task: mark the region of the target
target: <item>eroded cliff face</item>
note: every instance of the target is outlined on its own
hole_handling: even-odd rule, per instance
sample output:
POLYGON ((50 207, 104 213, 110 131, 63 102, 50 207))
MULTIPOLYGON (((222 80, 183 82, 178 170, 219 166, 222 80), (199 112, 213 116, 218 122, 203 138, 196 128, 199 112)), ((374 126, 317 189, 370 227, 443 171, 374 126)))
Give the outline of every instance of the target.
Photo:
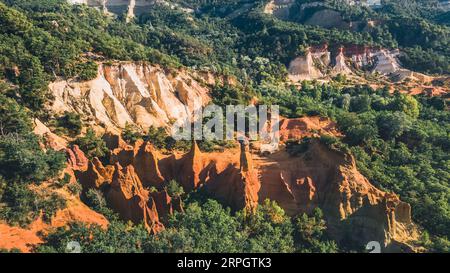
POLYGON ((292 157, 283 152, 278 153, 266 158, 259 158, 257 162, 261 188, 259 195, 260 201, 269 198, 276 201, 290 215, 296 215, 300 213, 310 213, 317 207, 322 208, 332 235, 336 241, 347 240, 355 242, 363 242, 376 241, 383 242, 386 246, 393 242, 406 242, 417 237, 417 233, 411 221, 411 209, 409 204, 402 202, 398 196, 378 190, 357 170, 354 158, 350 155, 329 148, 317 141, 312 141, 307 152, 298 157, 292 157))
MULTIPOLYGON (((300 213, 310 213, 316 208, 321 208, 328 223, 331 235, 336 241, 349 240, 361 245, 371 241, 383 242, 385 246, 396 244, 406 244, 418 236, 416 229, 411 220, 411 208, 394 194, 384 192, 376 188, 357 170, 354 158, 350 155, 330 148, 319 142, 313 140, 305 153, 298 156, 291 156, 284 150, 268 156, 261 156, 257 153, 252 153, 246 145, 222 152, 202 153, 195 143, 189 153, 165 155, 156 150, 149 142, 139 141, 132 147, 120 141, 111 141, 114 145, 110 165, 104 166, 97 160, 88 163, 74 173, 85 188, 95 188, 103 190, 111 207, 120 214, 123 219, 139 223, 143 221, 151 232, 157 232, 163 229, 165 219, 175 211, 183 211, 180 198, 170 198, 164 187, 168 181, 174 179, 179 182, 188 193, 194 190, 206 191, 211 197, 236 210, 245 209, 250 212, 266 199, 275 200, 289 215, 294 216, 300 213)), ((332 122, 318 118, 305 118, 296 120, 282 120, 282 134, 291 139, 317 135, 318 131, 325 134, 339 135, 332 122)))
POLYGON ((103 64, 99 65, 97 77, 93 80, 85 82, 78 82, 62 80, 51 83, 49 87, 55 99, 50 111, 57 114, 65 111, 76 112, 83 117, 88 117, 91 125, 99 125, 109 129, 117 129, 124 128, 126 124, 135 125, 145 130, 152 126, 165 127, 173 120, 190 117, 195 109, 209 103, 208 90, 205 86, 206 82, 196 80, 186 72, 180 71, 166 71, 158 67, 145 64, 129 63, 118 63, 113 65, 103 64))
POLYGON ((292 61, 289 66, 289 78, 294 81, 317 79, 327 76, 334 76, 338 74, 349 75, 355 75, 357 71, 362 71, 394 77, 395 76, 402 80, 407 77, 414 77, 413 72, 402 68, 397 58, 400 53, 398 50, 391 50, 358 46, 351 46, 334 49, 330 49, 325 45, 310 48, 306 52, 304 56, 299 56, 292 61))
POLYGON ((120 214, 123 219, 132 221, 136 223, 144 222, 150 231, 157 232, 163 228, 162 223, 166 217, 174 212, 183 210, 181 200, 177 197, 170 197, 165 189, 166 182, 174 179, 180 183, 187 193, 203 187, 213 197, 234 208, 239 209, 245 208, 251 211, 256 208, 258 200, 257 194, 259 187, 256 170, 252 167, 251 155, 246 147, 236 154, 232 153, 202 153, 196 144, 192 145, 191 151, 185 154, 164 155, 154 148, 150 142, 137 141, 134 146, 115 147, 111 156, 111 165, 104 166, 96 159, 77 170, 75 174, 85 189, 94 188, 102 190, 105 194, 109 205, 120 214))
POLYGON ((304 55, 294 58, 290 63, 288 67, 288 77, 290 81, 297 83, 306 80, 317 80, 326 82, 338 75, 345 75, 348 80, 355 84, 366 83, 372 85, 376 88, 388 84, 405 93, 417 94, 418 93, 426 93, 429 88, 435 93, 444 93, 449 91, 448 88, 433 85, 434 80, 442 81, 441 77, 434 77, 426 75, 403 68, 397 57, 402 53, 398 50, 390 50, 381 48, 355 45, 349 45, 342 47, 328 47, 327 44, 308 48, 304 55))
MULTIPOLYGON (((42 215, 25 228, 12 226, 0 221, 0 249, 18 249, 23 252, 30 252, 35 245, 43 244, 42 235, 50 232, 57 228, 67 226, 72 223, 83 223, 87 225, 97 225, 103 228, 107 228, 109 222, 104 216, 94 211, 81 201, 79 196, 73 194, 66 188, 54 187, 55 181, 51 180, 38 185, 31 185, 30 189, 36 192, 56 193, 66 201, 66 207, 57 211, 50 221, 44 221, 42 215)), ((74 173, 83 168, 90 162, 78 147, 71 149, 67 149, 67 142, 63 139, 54 134, 44 125, 39 120, 35 120, 35 126, 34 133, 42 137, 43 140, 42 145, 44 149, 51 148, 60 151, 66 151, 67 157, 67 163, 65 168, 58 179, 65 179, 69 177, 68 185, 78 183, 74 173)))
MULTIPOLYGON (((245 145, 222 152, 204 153, 194 144, 188 153, 163 154, 150 143, 139 140, 133 145, 128 145, 117 135, 127 123, 136 125, 144 129, 150 126, 167 127, 174 119, 191 116, 196 107, 207 104, 210 100, 207 86, 217 80, 211 75, 195 75, 180 71, 167 72, 159 67, 144 64, 124 63, 111 65, 100 64, 96 79, 88 82, 57 81, 49 85, 56 99, 52 107, 53 112, 73 111, 91 117, 90 123, 93 127, 101 124, 108 133, 103 137, 111 153, 109 163, 103 163, 98 159, 88 160, 77 146, 67 149, 67 143, 53 134, 42 124, 37 121, 35 131, 46 136, 48 146, 66 150, 69 169, 83 187, 84 191, 94 188, 103 192, 109 206, 125 220, 129 220, 137 224, 144 223, 149 232, 156 233, 163 230, 167 217, 177 211, 184 211, 180 197, 170 197, 164 186, 173 179, 180 183, 187 193, 197 190, 205 191, 213 198, 236 210, 244 209, 250 212, 266 199, 275 200, 290 215, 309 213, 316 207, 323 209, 332 237, 337 240, 350 240, 362 245, 370 241, 381 241, 387 246, 393 243, 406 243, 417 238, 417 231, 411 220, 411 208, 395 195, 378 190, 357 170, 354 158, 350 155, 331 149, 316 141, 311 143, 307 152, 297 157, 292 157, 283 149, 274 154, 264 157, 252 152, 245 145)), ((376 65, 366 56, 370 50, 355 48, 341 49, 337 54, 323 47, 310 50, 310 58, 306 60, 304 69, 309 73, 310 65, 329 66, 328 73, 352 73, 347 61, 352 60, 356 66, 376 65)), ((280 123, 280 136, 282 141, 307 137, 316 137, 323 134, 341 136, 334 123, 327 119, 316 117, 306 117, 298 119, 282 119, 280 123)))

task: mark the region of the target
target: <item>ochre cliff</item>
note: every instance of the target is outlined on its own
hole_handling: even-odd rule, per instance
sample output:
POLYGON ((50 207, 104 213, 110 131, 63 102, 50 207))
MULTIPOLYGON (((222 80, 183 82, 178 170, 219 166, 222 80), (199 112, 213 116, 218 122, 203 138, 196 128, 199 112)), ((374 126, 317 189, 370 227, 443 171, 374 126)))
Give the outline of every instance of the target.
POLYGON ((83 118, 89 117, 84 121, 93 126, 101 125, 104 129, 112 130, 123 128, 128 124, 138 126, 145 130, 152 126, 160 127, 166 126, 175 119, 191 117, 194 110, 210 102, 206 86, 208 79, 202 80, 200 76, 195 79, 189 73, 182 71, 167 71, 159 67, 141 63, 126 63, 104 64, 100 63, 97 77, 91 81, 83 82, 63 80, 56 81, 50 84, 49 88, 55 99, 51 107, 51 112, 57 115, 66 111, 79 113, 83 118))
MULTIPOLYGON (((338 241, 349 240, 359 243, 373 241, 384 242, 386 246, 392 243, 407 243, 417 237, 417 231, 411 220, 411 208, 394 194, 383 192, 374 186, 357 170, 355 160, 351 155, 330 148, 313 139, 307 151, 299 156, 291 156, 283 149, 273 155, 263 156, 250 152, 247 145, 221 152, 203 153, 194 142, 189 153, 163 154, 154 148, 150 142, 137 141, 134 146, 129 146, 120 141, 114 141, 118 146, 114 147, 111 157, 111 165, 103 166, 98 160, 94 160, 76 172, 81 183, 86 187, 93 187, 101 189, 105 192, 109 205, 125 219, 137 223, 144 222, 150 231, 157 232, 162 229, 166 217, 175 211, 182 211, 180 199, 169 197, 164 187, 168 181, 174 179, 180 183, 186 192, 200 189, 212 197, 235 210, 244 209, 251 211, 266 199, 275 200, 289 215, 294 216, 300 213, 310 213, 315 208, 322 208, 332 237, 338 241)), ((339 135, 331 121, 315 117, 292 120, 282 120, 282 134, 286 135, 286 139, 298 139, 306 136, 315 137, 318 132, 339 135)))
MULTIPOLYGON (((109 225, 108 220, 102 215, 92 210, 80 200, 80 197, 70 192, 65 188, 54 187, 55 180, 50 180, 38 185, 31 185, 30 189, 36 192, 56 193, 66 201, 66 207, 57 211, 50 221, 44 221, 42 215, 25 228, 12 226, 0 221, 0 249, 5 249, 10 250, 16 248, 23 252, 30 252, 33 247, 43 242, 40 235, 50 232, 56 228, 63 227, 75 222, 83 223, 89 225, 98 225, 105 228, 109 225)), ((41 136, 43 140, 42 146, 44 149, 49 148, 57 150, 65 150, 67 155, 67 164, 65 168, 58 179, 64 179, 68 175, 69 179, 68 184, 73 184, 78 183, 74 173, 80 170, 87 170, 88 164, 91 164, 82 151, 76 146, 72 149, 66 149, 67 142, 63 139, 54 134, 38 120, 35 120, 35 126, 34 133, 41 136)))
POLYGON ((277 201, 282 208, 290 215, 295 215, 299 213, 310 213, 313 209, 318 207, 322 209, 327 220, 330 230, 335 240, 370 241, 379 241, 387 244, 393 241, 405 242, 417 236, 415 229, 411 221, 411 209, 409 204, 402 202, 398 196, 378 190, 357 170, 354 158, 348 154, 331 149, 316 140, 310 143, 307 152, 297 157, 293 157, 284 152, 279 153, 257 160, 261 188, 259 195, 260 201, 267 198, 277 201))

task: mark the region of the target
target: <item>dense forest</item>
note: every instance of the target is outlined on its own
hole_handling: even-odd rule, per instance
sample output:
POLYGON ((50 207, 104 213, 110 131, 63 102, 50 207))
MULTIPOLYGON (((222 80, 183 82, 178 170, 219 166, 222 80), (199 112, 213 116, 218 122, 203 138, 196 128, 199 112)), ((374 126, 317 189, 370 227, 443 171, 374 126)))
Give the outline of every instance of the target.
MULTIPOLYGON (((450 30, 448 13, 436 8, 432 1, 387 1, 383 8, 375 10, 344 5, 339 1, 325 1, 328 8, 338 10, 349 20, 379 20, 379 24, 369 31, 361 30, 329 29, 303 24, 305 17, 282 21, 262 12, 262 7, 268 1, 208 1, 178 0, 173 2, 193 9, 193 13, 159 4, 128 24, 123 16, 111 17, 96 9, 80 5, 70 5, 63 0, 0 0, 0 218, 11 225, 25 226, 38 217, 39 210, 45 211, 44 220, 48 221, 57 210, 66 206, 64 199, 56 194, 34 193, 28 185, 56 178, 64 167, 65 154, 50 149, 42 150, 39 138, 32 133, 32 120, 37 117, 46 122, 53 122, 62 135, 74 136, 74 140, 89 157, 104 157, 108 152, 103 141, 91 131, 80 137, 82 125, 79 116, 69 113, 51 121, 44 107, 53 101, 47 87, 49 83, 59 77, 83 81, 97 77, 97 61, 128 60, 150 62, 172 70, 181 67, 237 77, 240 81, 236 86, 220 85, 212 87, 215 103, 222 105, 232 103, 247 103, 254 95, 265 104, 279 104, 284 117, 300 117, 306 115, 320 115, 335 120, 346 137, 322 139, 328 145, 351 152, 356 158, 359 170, 379 188, 397 193, 412 206, 413 220, 424 230, 419 244, 431 251, 450 252, 450 117, 446 100, 440 97, 412 96, 398 93, 390 94, 388 87, 376 89, 368 86, 347 86, 345 77, 338 77, 329 83, 303 82, 300 92, 296 86, 286 84, 287 63, 309 46, 325 43, 340 45, 353 44, 399 48, 405 53, 400 61, 408 68, 427 73, 450 74, 450 30)), ((252 216, 245 216, 243 211, 234 212, 200 192, 185 194, 174 181, 171 186, 171 194, 181 196, 186 206, 185 213, 176 213, 169 219, 165 232, 150 236, 143 226, 123 222, 108 209, 102 193, 93 191, 81 193, 81 188, 71 187, 71 193, 82 196, 83 201, 93 209, 107 216, 111 223, 106 232, 96 226, 72 225, 70 229, 61 228, 48 235, 35 252, 64 252, 68 241, 79 240, 85 252, 322 252, 361 251, 357 246, 339 245, 327 237, 327 227, 321 211, 317 209, 313 215, 300 215, 290 218, 275 202, 267 201, 252 216)), ((129 143, 143 137, 163 149, 188 149, 188 143, 175 143, 162 131, 155 129, 143 136, 128 128, 122 134, 129 143)), ((63 188, 68 182, 60 178, 54 186, 63 188)), ((201 149, 208 151, 211 143, 201 143, 201 149)), ((293 149, 306 143, 292 143, 293 149)), ((308 1, 297 1, 297 5, 308 1)))

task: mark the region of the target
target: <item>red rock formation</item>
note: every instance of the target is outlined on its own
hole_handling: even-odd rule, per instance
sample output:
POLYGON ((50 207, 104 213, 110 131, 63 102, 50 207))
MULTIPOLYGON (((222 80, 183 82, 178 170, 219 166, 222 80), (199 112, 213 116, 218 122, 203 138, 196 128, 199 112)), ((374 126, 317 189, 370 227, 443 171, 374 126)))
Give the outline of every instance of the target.
MULTIPOLYGON (((241 146, 241 151, 234 149, 219 153, 202 153, 195 142, 190 152, 183 154, 164 155, 155 150, 149 142, 138 141, 134 147, 117 148, 114 152, 115 168, 110 189, 106 190, 107 199, 112 208, 124 219, 137 223, 144 222, 151 232, 157 232, 163 228, 162 222, 174 211, 182 211, 181 201, 177 198, 171 198, 163 188, 166 182, 174 179, 180 183, 186 192, 202 188, 213 198, 237 210, 241 209, 254 210, 258 203, 268 199, 275 200, 288 214, 293 216, 299 213, 310 213, 316 208, 322 209, 330 227, 331 234, 336 241, 349 238, 365 242, 375 240, 387 243, 396 241, 405 242, 417 235, 411 220, 410 207, 395 195, 383 192, 374 187, 356 168, 355 160, 351 155, 331 149, 316 140, 312 140, 308 151, 297 157, 291 157, 284 150, 264 158, 250 153, 246 145, 241 146), (345 229, 345 223, 351 223, 351 232, 345 229), (157 188, 149 193, 149 187, 157 188)), ((293 120, 282 120, 281 125, 282 139, 299 138, 325 133, 339 136, 334 124, 328 120, 313 117, 293 120)), ((85 185, 97 186, 107 179, 109 166, 104 167, 95 160, 84 171, 88 181, 80 181, 85 185)))
POLYGON ((76 144, 72 149, 66 149, 66 153, 68 158, 68 163, 72 168, 74 170, 84 170, 87 168, 88 164, 89 161, 85 155, 79 148, 76 144))
POLYGON ((202 180, 200 177, 201 173, 206 167, 202 158, 202 153, 199 148, 196 142, 194 141, 190 152, 185 155, 180 161, 179 180, 180 183, 183 187, 186 192, 189 192, 198 187, 202 180))
POLYGON ((133 165, 135 170, 142 182, 144 186, 148 187, 152 187, 152 186, 160 188, 164 181, 164 179, 159 169, 159 165, 160 158, 157 152, 149 142, 145 142, 139 147, 137 147, 137 152, 134 157, 133 161, 133 165))
POLYGON ((114 170, 114 166, 106 166, 105 168, 98 158, 94 158, 93 160, 89 162, 86 170, 82 171, 75 171, 75 175, 82 184, 83 188, 87 189, 91 188, 100 189, 106 182, 107 184, 111 183, 114 170))
POLYGON ((120 135, 112 133, 113 132, 106 132, 103 136, 102 138, 105 142, 106 145, 109 150, 113 150, 119 148, 123 148, 127 146, 126 142, 120 137, 120 135))
POLYGON ((222 171, 218 171, 215 166, 212 167, 205 182, 204 181, 206 191, 214 198, 237 210, 242 209, 249 211, 256 209, 258 202, 258 194, 260 187, 256 170, 253 166, 253 161, 248 150, 248 146, 241 143, 240 160, 238 165, 234 164, 230 164, 222 171))
POLYGON ((161 190, 163 191, 149 193, 151 197, 154 200, 158 214, 161 220, 167 220, 168 216, 174 213, 175 211, 182 212, 184 211, 182 206, 181 199, 179 198, 174 198, 170 197, 166 190, 161 190))
POLYGON ((300 213, 309 213, 317 207, 323 210, 333 236, 336 240, 340 240, 347 236, 358 241, 378 241, 387 243, 393 240, 403 241, 414 236, 409 205, 403 202, 395 195, 383 192, 374 187, 368 180, 357 171, 355 161, 351 155, 330 149, 317 141, 312 141, 307 152, 299 157, 291 157, 282 152, 269 159, 262 159, 258 162, 260 169, 261 190, 259 192, 259 199, 263 200, 267 198, 274 200, 290 215, 296 215, 300 213), (352 229, 350 233, 342 228, 344 222, 350 222, 352 229))
POLYGON ((320 134, 324 134, 336 136, 342 136, 339 132, 336 127, 336 123, 327 118, 323 118, 318 116, 311 117, 305 117, 294 119, 280 119, 280 141, 286 141, 290 139, 300 139, 304 137, 309 137, 320 134))
POLYGON ((116 163, 111 187, 106 194, 106 198, 109 205, 125 220, 129 220, 139 225, 142 221, 148 230, 155 233, 161 231, 164 227, 159 221, 158 213, 153 198, 150 198, 148 191, 144 189, 139 178, 135 172, 132 165, 122 168, 120 164, 116 163))

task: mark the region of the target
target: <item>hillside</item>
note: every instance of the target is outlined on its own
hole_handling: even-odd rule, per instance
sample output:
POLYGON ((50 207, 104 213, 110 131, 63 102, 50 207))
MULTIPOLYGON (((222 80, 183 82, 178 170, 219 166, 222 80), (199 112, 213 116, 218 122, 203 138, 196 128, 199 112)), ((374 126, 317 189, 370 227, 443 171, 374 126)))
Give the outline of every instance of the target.
POLYGON ((445 20, 449 10, 447 1, 381 1, 382 5, 359 1, 220 1, 165 0, 157 1, 0 0, 0 212, 0 250, 7 252, 66 252, 68 239, 80 242, 83 252, 242 252, 251 253, 364 252, 368 241, 380 241, 383 252, 449 252, 450 221, 449 152, 450 28, 445 20), (272 153, 264 152, 262 138, 248 143, 231 140, 177 140, 169 134, 171 126, 179 119, 193 118, 197 110, 212 103, 223 109, 228 105, 278 105, 280 110, 280 147, 272 153))

